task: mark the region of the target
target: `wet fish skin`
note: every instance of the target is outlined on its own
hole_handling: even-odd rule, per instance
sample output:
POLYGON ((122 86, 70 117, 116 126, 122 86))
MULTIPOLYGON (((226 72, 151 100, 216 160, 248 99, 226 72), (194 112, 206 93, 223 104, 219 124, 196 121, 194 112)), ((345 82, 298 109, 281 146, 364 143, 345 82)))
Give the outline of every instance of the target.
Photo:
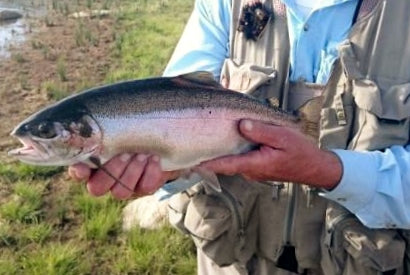
POLYGON ((278 125, 295 128, 307 132, 304 116, 298 117, 270 106, 249 96, 223 88, 207 74, 201 72, 175 77, 163 77, 129 81, 99 87, 74 95, 41 110, 23 121, 11 133, 23 143, 24 147, 10 151, 9 154, 25 162, 36 165, 69 165, 80 162, 89 163, 89 157, 96 159, 103 163, 117 154, 128 152, 135 152, 160 155, 162 169, 166 171, 191 168, 206 160, 226 155, 243 153, 255 146, 241 136, 236 128, 240 119, 255 119, 278 125))

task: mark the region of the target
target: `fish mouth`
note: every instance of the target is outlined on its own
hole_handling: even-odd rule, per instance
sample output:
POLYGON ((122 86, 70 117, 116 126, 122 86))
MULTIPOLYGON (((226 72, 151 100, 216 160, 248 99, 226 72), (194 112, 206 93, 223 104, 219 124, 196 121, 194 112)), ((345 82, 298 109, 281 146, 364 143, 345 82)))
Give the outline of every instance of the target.
POLYGON ((10 156, 14 156, 20 159, 21 158, 29 159, 34 160, 40 160, 44 159, 44 154, 46 153, 45 151, 40 144, 29 138, 25 137, 17 137, 21 143, 22 143, 23 147, 17 148, 9 151, 8 154, 10 156))

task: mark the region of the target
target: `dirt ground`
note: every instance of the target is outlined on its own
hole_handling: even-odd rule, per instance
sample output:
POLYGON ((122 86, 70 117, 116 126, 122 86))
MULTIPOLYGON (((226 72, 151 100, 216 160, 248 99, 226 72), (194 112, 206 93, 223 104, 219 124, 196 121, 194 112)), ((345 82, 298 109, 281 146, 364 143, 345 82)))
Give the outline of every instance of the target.
POLYGON ((46 18, 33 18, 26 21, 29 26, 26 41, 10 49, 11 57, 0 59, 0 162, 7 163, 11 161, 6 152, 14 147, 18 146, 19 142, 9 136, 13 128, 28 115, 55 100, 50 94, 45 84, 54 85, 71 93, 76 91, 82 85, 88 84, 93 86, 98 83, 102 83, 110 66, 110 50, 113 46, 115 41, 115 28, 111 27, 116 23, 112 15, 102 18, 87 18, 77 19, 59 14, 48 14, 46 18))

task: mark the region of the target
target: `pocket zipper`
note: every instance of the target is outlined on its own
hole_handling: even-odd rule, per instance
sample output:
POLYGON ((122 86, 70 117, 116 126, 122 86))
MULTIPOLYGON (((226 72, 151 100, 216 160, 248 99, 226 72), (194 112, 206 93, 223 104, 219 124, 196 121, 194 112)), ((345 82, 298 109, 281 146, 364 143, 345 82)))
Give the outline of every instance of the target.
POLYGON ((291 236, 293 229, 293 222, 295 213, 296 203, 297 199, 296 199, 298 192, 298 187, 291 183, 287 183, 289 187, 287 188, 290 189, 289 195, 289 199, 287 207, 284 225, 283 237, 283 241, 285 245, 291 245, 292 243, 291 236))

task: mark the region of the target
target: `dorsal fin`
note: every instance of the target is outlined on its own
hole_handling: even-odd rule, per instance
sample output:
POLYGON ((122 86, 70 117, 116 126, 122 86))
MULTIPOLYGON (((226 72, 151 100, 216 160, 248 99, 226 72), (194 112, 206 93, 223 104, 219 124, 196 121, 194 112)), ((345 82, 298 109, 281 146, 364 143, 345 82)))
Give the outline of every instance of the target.
POLYGON ((201 86, 205 86, 209 87, 222 88, 221 84, 216 81, 215 80, 212 74, 212 73, 205 71, 197 71, 199 72, 194 72, 180 75, 174 78, 175 81, 179 84, 188 86, 192 87, 201 86))

